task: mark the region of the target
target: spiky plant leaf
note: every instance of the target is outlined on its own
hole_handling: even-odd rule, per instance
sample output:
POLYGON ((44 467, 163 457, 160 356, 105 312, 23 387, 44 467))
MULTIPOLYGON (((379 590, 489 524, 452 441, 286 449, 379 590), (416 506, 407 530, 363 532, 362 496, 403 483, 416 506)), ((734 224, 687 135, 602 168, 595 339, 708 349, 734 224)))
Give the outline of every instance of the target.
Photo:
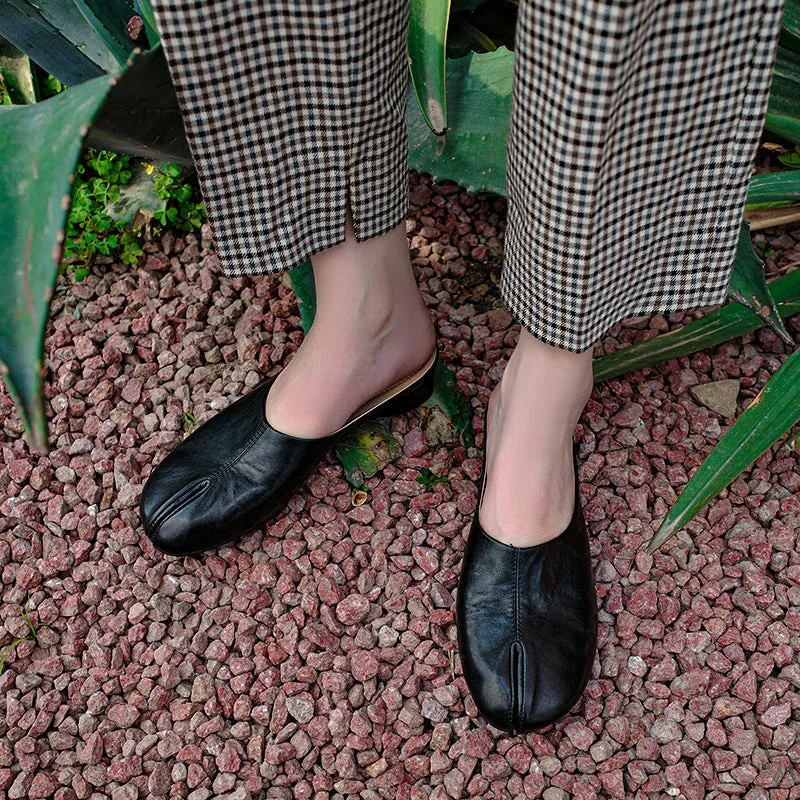
POLYGON ((651 554, 669 539, 792 427, 800 421, 800 349, 789 356, 727 432, 692 476, 647 547, 651 554))
POLYGON ((747 307, 763 319, 766 323, 786 344, 793 346, 793 339, 783 325, 772 297, 767 286, 763 262, 754 249, 748 223, 743 219, 740 228, 740 233, 735 260, 728 288, 727 295, 747 307))
POLYGON ((764 125, 766 129, 795 143, 800 142, 800 53, 785 47, 779 46, 777 51, 764 125))
POLYGON ((800 169, 790 169, 788 170, 751 175, 749 184, 745 208, 755 204, 784 201, 800 201, 800 169))
POLYGON ((408 39, 408 52, 411 83, 419 104, 420 112, 431 131, 436 135, 443 135, 447 124, 446 95, 446 47, 447 31, 450 9, 450 0, 411 0, 408 39))
POLYGON ((435 180, 454 180, 470 192, 485 190, 506 196, 506 145, 511 106, 511 86, 513 74, 513 53, 503 46, 493 52, 474 54, 450 61, 447 66, 448 127, 444 136, 433 136, 423 117, 414 94, 409 92, 407 107, 407 120, 409 136, 409 164, 413 169, 431 173, 435 180))
POLYGON ((98 35, 117 61, 118 67, 124 66, 133 48, 133 44, 128 33, 127 27, 131 17, 136 13, 131 0, 72 0, 92 28, 98 35))
POLYGON ((43 451, 47 449, 46 425, 41 394, 43 371, 42 345, 45 325, 64 233, 65 219, 69 208, 71 179, 88 126, 111 87, 111 78, 103 75, 45 101, 27 106, 0 108, 0 162, 5 166, 0 172, 0 233, 4 246, 4 259, 0 267, 5 294, 0 309, 0 360, 5 381, 20 408, 30 442, 35 448, 43 451))
POLYGON ((146 35, 151 48, 160 42, 160 36, 158 32, 157 24, 150 0, 135 0, 135 6, 137 11, 144 21, 146 35))
POLYGON ((0 34, 28 56, 42 68, 68 86, 73 86, 106 73, 111 74, 119 69, 120 63, 117 55, 109 49, 101 33, 95 30, 76 4, 71 0, 0 0, 0 34))
MULTIPOLYGON (((745 306, 738 303, 728 303, 720 308, 679 328, 629 346, 594 360, 593 366, 595 382, 625 374, 640 368, 710 348, 764 326, 764 320, 745 306)), ((783 320, 800 312, 800 270, 794 270, 768 284, 770 293, 775 301, 778 313, 783 320)))

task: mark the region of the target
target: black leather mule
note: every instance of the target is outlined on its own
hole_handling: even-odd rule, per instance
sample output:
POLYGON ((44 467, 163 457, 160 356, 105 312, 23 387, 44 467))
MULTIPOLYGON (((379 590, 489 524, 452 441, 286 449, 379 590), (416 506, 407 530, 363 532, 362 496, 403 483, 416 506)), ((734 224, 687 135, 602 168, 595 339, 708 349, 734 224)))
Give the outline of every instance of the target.
POLYGON ((185 555, 199 553, 233 541, 261 527, 282 509, 294 490, 303 483, 339 435, 366 418, 396 415, 415 408, 427 400, 433 392, 435 366, 438 353, 436 348, 423 367, 360 407, 338 431, 320 439, 303 439, 279 432, 270 426, 265 415, 266 398, 274 379, 267 379, 198 428, 178 445, 152 472, 144 487, 140 501, 140 514, 146 534, 158 550, 171 555, 185 555))
POLYGON ((480 497, 465 549, 456 600, 456 620, 459 651, 467 684, 480 713, 495 727, 518 734, 543 728, 565 715, 580 700, 591 673, 596 650, 597 630, 597 603, 586 528, 579 493, 577 447, 572 450, 575 470, 575 509, 568 527, 554 539, 528 547, 518 547, 500 542, 482 529, 478 517, 485 486, 485 469, 481 485, 480 497))

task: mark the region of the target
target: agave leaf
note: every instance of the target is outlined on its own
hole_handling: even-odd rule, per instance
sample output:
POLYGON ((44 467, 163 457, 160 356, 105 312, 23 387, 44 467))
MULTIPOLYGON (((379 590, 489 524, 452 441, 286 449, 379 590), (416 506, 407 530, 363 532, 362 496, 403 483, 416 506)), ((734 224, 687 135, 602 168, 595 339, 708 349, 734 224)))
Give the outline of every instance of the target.
POLYGON ((800 52, 800 2, 797 0, 786 0, 784 7, 782 21, 782 25, 779 37, 779 44, 792 50, 800 52))
POLYGON ((127 31, 127 26, 130 19, 135 13, 133 4, 127 0, 71 0, 78 8, 94 31, 99 35, 103 42, 116 59, 119 68, 125 64, 133 48, 133 44, 127 31))
POLYGON ((670 538, 793 426, 800 420, 800 350, 797 350, 784 362, 728 431, 708 457, 692 476, 647 547, 651 554, 670 538))
POLYGON ((800 142, 800 53, 778 46, 771 87, 764 122, 765 129, 796 143, 800 142))
POLYGON ((135 0, 135 8, 144 21, 146 35, 151 48, 160 42, 160 38, 155 17, 150 0, 135 0))
POLYGON ((400 444, 385 425, 375 420, 369 420, 358 425, 350 432, 344 435, 335 445, 335 452, 343 466, 346 479, 355 489, 363 486, 365 479, 374 475, 400 454, 400 444))
POLYGON ((299 266, 288 271, 289 277, 298 301, 298 306, 300 313, 300 323, 304 333, 308 333, 314 318, 316 309, 315 284, 312 263, 308 260, 299 266))
POLYGON ((788 345, 793 346, 793 339, 781 322, 773 299, 767 286, 763 262, 755 251, 753 246, 748 223, 742 219, 736 255, 727 292, 728 296, 741 303, 762 318, 771 329, 788 345))
POLYGON ((68 86, 73 86, 106 73, 115 73, 119 68, 119 61, 113 52, 109 50, 101 35, 93 29, 76 4, 69 0, 0 0, 0 34, 28 56, 42 68, 68 86))
POLYGON ((427 125, 435 135, 443 135, 447 124, 446 99, 446 43, 450 4, 450 0, 411 0, 408 39, 408 53, 411 83, 419 104, 420 111, 427 125))
POLYGON ((45 325, 64 234, 65 220, 69 205, 71 179, 86 130, 112 85, 112 78, 103 75, 42 102, 25 106, 0 108, 0 161, 4 166, 0 173, 0 237, 3 241, 5 258, 0 266, 5 296, 0 308, 0 365, 5 381, 21 412, 29 440, 37 450, 47 450, 46 426, 41 393, 43 370, 42 345, 45 325))
POLYGON ((800 170, 791 169, 783 171, 751 175, 748 189, 746 207, 753 204, 782 201, 795 201, 800 200, 800 170))
MULTIPOLYGON (((595 381, 603 380, 627 373, 640 368, 712 347, 762 327, 765 321, 746 307, 738 303, 730 303, 680 328, 624 348, 595 360, 593 366, 595 381)), ((768 283, 769 291, 775 302, 779 316, 784 319, 800 312, 800 270, 794 270, 768 283)))
POLYGON ((470 192, 485 190, 506 196, 506 148, 511 106, 511 92, 514 56, 505 46, 493 52, 474 54, 450 61, 447 68, 446 90, 449 101, 448 126, 446 134, 441 137, 432 136, 413 94, 409 92, 407 107, 407 120, 409 136, 409 164, 412 169, 432 173, 434 180, 453 180, 470 192))

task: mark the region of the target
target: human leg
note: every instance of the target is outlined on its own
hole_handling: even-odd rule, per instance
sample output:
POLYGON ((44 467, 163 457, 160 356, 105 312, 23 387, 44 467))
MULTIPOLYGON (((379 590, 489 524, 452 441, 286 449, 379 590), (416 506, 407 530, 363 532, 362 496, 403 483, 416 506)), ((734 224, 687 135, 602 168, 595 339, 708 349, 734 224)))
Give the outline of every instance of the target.
POLYGON ((591 391, 591 348, 603 332, 624 317, 723 303, 737 246, 742 209, 763 124, 782 12, 782 0, 744 0, 711 3, 589 0, 561 3, 533 0, 521 4, 517 32, 514 95, 508 150, 509 213, 502 287, 503 298, 525 331, 489 407, 487 469, 488 481, 480 518, 499 540, 525 546, 557 536, 568 520, 572 480, 569 439, 591 391))
POLYGON ((520 3, 508 159, 509 208, 501 293, 524 331, 487 412, 486 482, 468 538, 457 597, 457 623, 464 674, 479 708, 495 726, 520 732, 541 728, 564 716, 578 700, 589 677, 596 650, 597 611, 586 531, 576 477, 577 461, 568 462, 574 426, 590 390, 592 344, 612 324, 628 316, 722 303, 735 254, 743 205, 765 113, 782 11, 782 0, 710 2, 639 0, 528 0, 520 3))
MULTIPOLYGON (((228 407, 182 443, 150 475, 140 506, 146 532, 171 552, 185 552, 232 540, 237 525, 243 534, 277 509, 331 437, 362 404, 420 370, 430 359, 435 339, 431 320, 413 278, 404 225, 408 208, 407 135, 405 117, 408 74, 406 51, 409 0, 325 0, 308 4, 275 0, 247 3, 158 0, 154 8, 187 130, 223 271, 229 275, 261 274, 289 269, 311 258, 317 289, 317 319, 292 361, 266 391, 262 408, 248 401, 228 407), (253 435, 234 436, 237 426, 253 435), (251 460, 260 447, 263 460, 251 460)), ((421 391, 407 393, 401 407, 420 401, 421 391)))
POLYGON ((275 428, 297 436, 315 437, 332 433, 365 401, 421 365, 434 345, 433 326, 413 278, 404 226, 408 205, 405 105, 408 76, 406 49, 409 0, 351 3, 334 0, 304 4, 267 0, 254 4, 160 0, 154 5, 202 185, 223 270, 230 275, 269 273, 291 268, 308 258, 313 262, 318 308, 313 328, 270 392, 268 416, 275 428))

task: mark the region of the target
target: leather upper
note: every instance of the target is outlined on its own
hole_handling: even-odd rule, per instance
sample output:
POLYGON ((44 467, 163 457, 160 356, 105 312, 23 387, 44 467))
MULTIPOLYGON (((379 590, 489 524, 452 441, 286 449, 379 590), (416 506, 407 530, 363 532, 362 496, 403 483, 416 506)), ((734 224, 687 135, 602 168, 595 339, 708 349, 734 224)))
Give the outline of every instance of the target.
POLYGON ((575 510, 567 529, 552 540, 522 549, 496 540, 481 529, 476 511, 465 549, 456 602, 456 615, 459 649, 465 678, 479 711, 493 726, 519 734, 543 727, 565 715, 580 698, 590 675, 596 650, 597 626, 597 605, 588 541, 579 493, 575 461, 575 510))
POLYGON ((281 508, 288 496, 316 465, 329 447, 333 438, 301 439, 279 432, 271 427, 265 418, 265 402, 273 379, 268 379, 217 414, 187 437, 153 470, 143 490, 140 502, 140 514, 147 535, 158 549, 170 554, 183 555, 209 549, 236 538, 262 524, 281 508))

